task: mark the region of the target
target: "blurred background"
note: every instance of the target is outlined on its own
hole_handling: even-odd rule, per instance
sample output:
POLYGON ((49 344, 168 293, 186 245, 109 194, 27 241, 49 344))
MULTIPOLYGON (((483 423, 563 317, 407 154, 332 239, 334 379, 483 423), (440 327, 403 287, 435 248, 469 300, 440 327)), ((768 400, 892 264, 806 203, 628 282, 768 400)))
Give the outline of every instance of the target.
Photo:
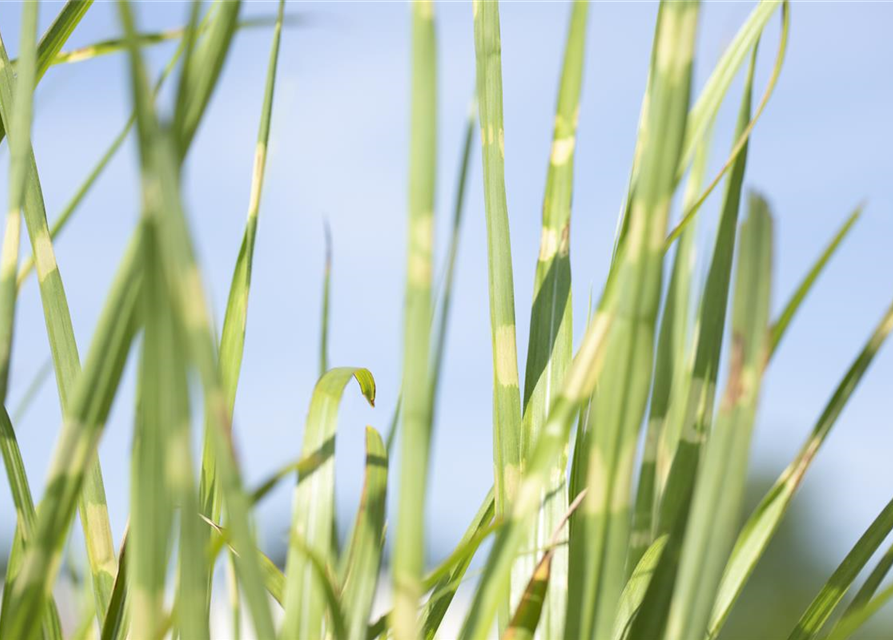
MULTIPOLYGON (((353 388, 345 396, 337 441, 338 515, 345 526, 352 521, 362 479, 364 424, 388 430, 399 386, 406 216, 409 83, 409 10, 400 2, 288 2, 291 21, 284 34, 250 302, 245 356, 235 414, 236 441, 248 483, 253 484, 300 453, 304 418, 317 376, 325 219, 331 226, 334 243, 329 364, 369 367, 378 381, 378 406, 371 410, 353 388)), ((888 35, 893 3, 793 3, 789 51, 778 87, 751 140, 745 184, 766 194, 776 214, 776 277, 772 299, 777 311, 847 214, 863 199, 868 208, 803 307, 767 374, 757 423, 749 505, 753 505, 795 454, 843 373, 858 352, 893 293, 889 246, 893 233, 893 42, 888 35)), ((893 492, 892 352, 880 354, 809 473, 793 508, 736 609, 724 637, 743 640, 787 634, 806 605, 893 492)), ((597 298, 607 271, 616 220, 625 193, 658 4, 605 2, 591 8, 577 149, 571 249, 576 337, 580 338, 590 293, 597 298)), ((427 519, 431 565, 451 551, 492 483, 490 340, 484 215, 479 156, 474 154, 442 387, 436 420, 427 519)), ((557 84, 570 6, 559 2, 502 2, 506 175, 514 267, 520 362, 524 357, 557 84)), ((268 27, 240 31, 187 164, 186 202, 217 319, 221 318, 247 211, 252 162, 271 33, 268 27)), ((51 69, 38 88, 33 141, 50 220, 59 212, 127 120, 131 109, 125 57, 116 55, 51 69)), ((139 213, 138 159, 132 138, 86 199, 56 246, 80 350, 84 355, 108 287, 139 213)), ((436 5, 439 52, 438 243, 443 257, 466 115, 474 84, 471 3, 442 1, 436 5)), ((134 378, 133 361, 101 443, 100 454, 116 540, 120 540, 127 514, 134 378)), ((11 412, 50 357, 35 279, 21 292, 12 373, 11 412)), ((39 497, 61 418, 56 392, 50 379, 16 427, 33 491, 39 497)), ((754 4, 708 2, 702 10, 696 66, 697 90, 754 4)), ((258 527, 265 551, 281 558, 292 505, 287 482, 259 506, 258 527)), ((96 2, 65 49, 121 34, 114 3, 96 2)), ((137 2, 141 30, 169 29, 187 22, 187 2, 137 2)), ((729 152, 741 83, 739 77, 718 120, 710 173, 715 175, 729 152)), ((775 17, 762 41, 756 82, 762 93, 775 55, 780 23, 775 17)), ((0 555, 5 561, 16 521, 10 493, 0 490, 0 555)), ((0 29, 11 52, 17 51, 20 4, 0 4, 0 29)), ((719 197, 712 197, 700 214, 701 247, 712 243, 719 197)), ((158 74, 176 47, 168 42, 145 50, 158 74)), ((245 16, 273 16, 276 2, 245 1, 245 16)), ((61 8, 61 2, 43 2, 41 32, 61 8)), ((890 617, 861 637, 890 638, 890 617)), ((6 146, 0 152, 0 173, 9 170, 6 146)), ((71 545, 75 566, 82 546, 71 545)))

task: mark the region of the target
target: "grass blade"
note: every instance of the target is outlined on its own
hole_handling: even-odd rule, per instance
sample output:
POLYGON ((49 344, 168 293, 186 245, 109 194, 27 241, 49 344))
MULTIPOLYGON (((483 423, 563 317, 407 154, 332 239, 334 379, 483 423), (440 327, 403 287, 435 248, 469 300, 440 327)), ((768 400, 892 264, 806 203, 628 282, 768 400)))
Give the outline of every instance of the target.
MULTIPOLYGON (((588 1, 574 2, 571 12, 561 79, 558 95, 550 159, 545 190, 540 248, 535 275, 523 401, 524 411, 519 445, 522 469, 545 423, 553 397, 566 373, 573 355, 571 280, 569 249, 575 137, 580 100, 588 9, 588 1)), ((534 550, 543 547, 564 517, 568 507, 567 466, 567 448, 555 462, 551 476, 554 480, 544 489, 543 504, 531 541, 534 550)), ((568 547, 564 544, 550 553, 547 572, 549 583, 543 615, 543 635, 556 639, 562 636, 567 598, 568 547)), ((535 555, 527 554, 518 562, 513 579, 512 603, 516 603, 531 585, 524 586, 534 569, 535 555)))
POLYGON ((412 85, 407 266, 405 292, 403 358, 402 420, 399 505, 393 563, 394 610, 392 623, 397 640, 410 640, 418 635, 418 604, 422 595, 421 582, 424 560, 424 510, 432 420, 432 399, 430 357, 432 306, 431 282, 436 168, 436 130, 437 116, 436 99, 436 40, 433 1, 416 0, 412 5, 412 85))
POLYGON ((318 382, 312 398, 304 432, 302 459, 313 455, 319 462, 309 473, 299 475, 293 498, 293 514, 286 567, 285 612, 281 633, 282 638, 308 638, 320 636, 326 607, 324 588, 314 577, 314 569, 305 549, 309 549, 326 566, 334 562, 331 531, 334 508, 334 459, 337 410, 343 391, 351 379, 356 379, 364 396, 374 406, 376 383, 367 369, 344 367, 330 370, 318 382))
POLYGON ((874 357, 893 328, 893 303, 888 308, 865 346, 842 379, 797 456, 788 466, 748 519, 738 537, 718 590, 709 628, 709 638, 715 638, 727 618, 732 606, 775 532, 805 474, 874 357))
POLYGON ((347 616, 347 639, 352 640, 365 640, 379 573, 385 523, 385 503, 387 483, 388 459, 385 446, 379 434, 371 427, 366 428, 366 469, 363 491, 349 547, 345 555, 345 576, 342 583, 341 605, 347 616))
POLYGON ((849 629, 852 623, 862 618, 866 609, 872 605, 872 598, 893 566, 893 546, 891 546, 881 558, 846 609, 834 628, 829 638, 834 637, 838 631, 849 629))
POLYGON ((804 613, 797 625, 789 637, 789 640, 811 640, 818 637, 821 629, 845 595, 852 583, 893 528, 893 501, 890 501, 860 538, 804 613))
POLYGON ((827 638, 827 640, 845 640, 853 634, 886 604, 893 598, 893 585, 890 585, 882 591, 879 595, 872 599, 864 606, 850 616, 846 616, 841 623, 827 638))
POLYGON ((784 334, 802 303, 828 262, 861 215, 864 206, 860 205, 852 212, 805 276, 772 326, 771 331, 770 354, 776 350, 784 334))

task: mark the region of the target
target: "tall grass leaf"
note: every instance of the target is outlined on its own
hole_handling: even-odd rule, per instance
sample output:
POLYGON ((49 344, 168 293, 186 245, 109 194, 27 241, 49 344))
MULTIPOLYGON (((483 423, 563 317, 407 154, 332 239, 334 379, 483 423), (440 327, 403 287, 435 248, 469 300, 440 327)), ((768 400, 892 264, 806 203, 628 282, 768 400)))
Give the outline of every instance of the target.
MULTIPOLYGON (((588 1, 573 3, 571 12, 559 91, 545 191, 540 248, 535 274, 523 402, 524 411, 519 443, 522 476, 525 463, 545 423, 550 405, 566 373, 573 355, 572 305, 569 249, 575 138, 579 110, 588 9, 588 1)), ((549 484, 544 490, 542 509, 530 542, 534 549, 544 546, 568 509, 567 463, 568 446, 556 461, 549 484)), ((548 560, 549 587, 546 593, 542 632, 543 637, 557 638, 562 637, 567 599, 568 550, 566 544, 554 549, 548 560)), ((516 603, 529 587, 525 585, 536 563, 535 554, 527 554, 518 562, 513 579, 512 603, 516 603)))
POLYGON ((717 589, 738 529, 747 473, 749 454, 763 368, 768 348, 768 331, 772 262, 772 221, 766 201, 752 193, 749 208, 749 217, 742 225, 732 321, 732 347, 727 384, 715 421, 715 427, 708 441, 692 498, 691 513, 669 615, 666 640, 704 637, 717 589))
POLYGON ((706 200, 729 170, 733 168, 739 155, 744 150, 751 135, 774 91, 784 63, 789 38, 790 16, 790 10, 788 0, 782 0, 782 22, 780 39, 773 69, 761 99, 750 120, 741 132, 724 165, 711 182, 692 205, 685 210, 680 220, 667 236, 667 248, 678 238, 682 231, 691 221, 706 200))
POLYGON ((617 287, 614 301, 603 298, 598 310, 615 318, 606 340, 603 372, 589 419, 594 426, 583 454, 588 494, 576 516, 573 532, 586 542, 572 549, 565 638, 608 638, 624 581, 624 565, 630 530, 632 478, 639 431, 648 398, 653 365, 654 333, 661 292, 664 248, 655 238, 665 233, 689 105, 692 63, 699 8, 698 2, 662 3, 659 10, 645 140, 641 150, 641 166, 630 208, 628 230, 622 239, 609 278, 617 287))
POLYGON ((803 302, 827 264, 842 242, 859 218, 863 210, 863 206, 859 205, 848 217, 805 276, 786 304, 779 316, 772 324, 771 331, 770 354, 776 350, 784 334, 803 302))
POLYGON ((388 458, 384 443, 378 433, 371 427, 366 428, 366 457, 365 478, 361 500, 348 548, 344 556, 345 569, 342 581, 341 605, 347 616, 347 639, 352 640, 365 640, 379 574, 385 523, 385 504, 388 469, 388 458))
POLYGON ((711 639, 717 636, 739 594, 778 527, 808 469, 840 414, 880 348, 893 328, 893 303, 886 311, 865 346, 842 378, 810 434, 795 459, 791 462, 748 519, 739 534, 719 587, 711 618, 708 634, 711 639))
POLYGON ((424 517, 432 418, 432 399, 430 357, 432 306, 432 250, 434 239, 434 205, 436 172, 437 108, 436 73, 436 39, 433 1, 417 0, 412 3, 411 16, 412 47, 408 215, 408 236, 403 331, 403 369, 401 450, 399 478, 400 482, 393 568, 394 610, 392 622, 396 640, 410 640, 418 635, 418 607, 422 592, 421 583, 425 553, 424 517))
MULTIPOLYGON (((504 177, 504 145, 501 46, 498 2, 474 0, 473 5, 477 92, 481 133, 485 211, 486 215, 488 256, 488 278, 493 356, 494 408, 494 448, 496 513, 499 518, 508 511, 520 479, 520 440, 521 410, 517 360, 514 297, 509 225, 504 177)), ((506 602, 503 615, 509 616, 506 602)))
MULTIPOLYGON (((659 501, 659 468, 662 443, 672 439, 673 450, 678 439, 667 434, 678 430, 667 425, 680 411, 670 413, 671 403, 681 404, 686 396, 691 375, 689 359, 686 354, 691 316, 691 292, 694 267, 696 226, 692 225, 687 228, 678 241, 660 325, 644 446, 641 461, 626 568, 627 574, 632 574, 646 550, 654 540, 654 517, 659 501)), ((702 139, 694 160, 683 198, 683 208, 693 199, 700 190, 706 169, 712 135, 706 135, 702 139)))
POLYGON ((375 398, 375 383, 368 369, 342 367, 330 370, 319 380, 314 391, 305 425, 302 458, 313 456, 319 461, 309 472, 300 475, 294 491, 292 517, 286 566, 285 613, 281 633, 282 638, 313 638, 321 636, 326 603, 323 585, 315 579, 311 560, 304 551, 305 547, 313 552, 325 566, 334 565, 331 530, 334 507, 334 457, 338 407, 344 390, 351 379, 356 379, 364 396, 373 406, 375 398))
POLYGON ((860 538, 835 571, 807 609, 790 635, 788 640, 811 640, 818 637, 822 628, 859 574, 893 528, 893 501, 890 501, 860 538))
MULTIPOLYGON (((43 196, 33 151, 29 144, 26 152, 27 168, 23 210, 32 250, 36 261, 47 332, 54 363, 57 384, 63 415, 68 415, 76 379, 80 376, 80 364, 66 296, 49 233, 43 196)), ((97 459, 93 458, 80 499, 81 520, 95 589, 97 615, 102 616, 106 608, 116 569, 116 560, 101 473, 97 459)), ((15 99, 15 82, 5 47, 0 43, 0 115, 5 123, 12 122, 11 109, 15 99)), ((15 148, 18 132, 7 131, 11 150, 15 148)))

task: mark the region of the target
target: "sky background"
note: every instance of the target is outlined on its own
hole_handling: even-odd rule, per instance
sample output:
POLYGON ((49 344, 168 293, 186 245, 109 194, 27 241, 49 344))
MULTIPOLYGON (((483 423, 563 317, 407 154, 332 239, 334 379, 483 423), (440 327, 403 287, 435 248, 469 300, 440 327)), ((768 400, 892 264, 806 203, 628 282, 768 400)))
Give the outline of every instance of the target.
MULTIPOLYGON (((409 10, 398 2, 288 3, 288 12, 301 20, 284 32, 251 293, 245 354, 235 414, 236 446, 251 485, 300 453, 303 424, 317 372, 325 219, 331 223, 334 243, 329 364, 367 366, 378 381, 378 406, 371 410, 352 386, 342 406, 337 447, 338 514, 342 523, 353 519, 362 478, 364 424, 387 430, 398 391, 401 358, 409 129, 409 10)), ((844 372, 864 343, 893 294, 890 247, 893 230, 893 83, 892 3, 794 3, 787 60, 776 91, 752 138, 745 181, 770 199, 776 218, 774 309, 778 310, 827 241, 858 202, 867 201, 865 213, 802 308, 765 377, 754 445, 754 473, 774 478, 794 455, 844 372)), ((583 93, 577 144, 571 243, 576 341, 581 335, 589 292, 598 294, 607 270, 617 215, 625 192, 652 41, 656 3, 594 3, 590 11, 583 93)), ((461 535, 492 482, 490 341, 485 230, 479 154, 474 152, 433 450, 427 521, 432 562, 446 555, 461 535)), ((570 6, 564 3, 501 3, 505 120, 506 178, 514 267, 519 363, 524 361, 555 98, 570 6)), ((186 166, 186 203, 217 320, 221 321, 232 271, 242 237, 271 29, 240 31, 186 166)), ((800 530, 803 542, 821 549, 835 566, 893 493, 892 351, 882 351, 812 467, 798 499, 816 507, 812 526, 800 530)), ((49 217, 55 217, 124 124, 130 111, 125 57, 118 55, 50 69, 37 91, 34 145, 49 217)), ((90 193, 56 246, 82 358, 118 262, 139 215, 137 155, 132 138, 90 193)), ((447 236, 462 132, 475 77, 471 6, 463 1, 437 4, 439 115, 437 218, 439 259, 447 236)), ((132 361, 99 449, 116 540, 120 540, 127 513, 134 377, 132 361)), ((32 277, 19 299, 10 408, 49 356, 36 281, 32 277)), ((55 388, 47 383, 17 430, 33 491, 40 495, 61 418, 55 388)), ((697 47, 696 91, 752 8, 752 3, 708 2, 703 8, 697 47)), ((259 507, 259 529, 268 550, 284 544, 290 513, 290 487, 282 486, 259 507)), ((114 3, 96 2, 69 41, 69 48, 120 34, 114 3)), ((138 2, 139 25, 146 31, 178 26, 187 21, 187 3, 138 2)), ((717 124, 710 174, 715 174, 728 154, 741 85, 738 77, 717 124)), ((780 21, 774 16, 761 45, 755 92, 761 95, 775 56, 780 21)), ((20 5, 0 4, 0 29, 10 51, 17 50, 20 5)), ((11 540, 15 512, 8 491, 0 491, 0 546, 11 540)), ((703 248, 713 239, 719 198, 713 196, 701 212, 703 248)), ((154 71, 160 71, 174 50, 170 43, 147 52, 154 71)), ((275 2, 245 2, 244 15, 274 15, 275 2)), ((62 3, 42 2, 41 29, 47 27, 62 3)), ((8 151, 0 150, 0 172, 7 173, 8 151)))

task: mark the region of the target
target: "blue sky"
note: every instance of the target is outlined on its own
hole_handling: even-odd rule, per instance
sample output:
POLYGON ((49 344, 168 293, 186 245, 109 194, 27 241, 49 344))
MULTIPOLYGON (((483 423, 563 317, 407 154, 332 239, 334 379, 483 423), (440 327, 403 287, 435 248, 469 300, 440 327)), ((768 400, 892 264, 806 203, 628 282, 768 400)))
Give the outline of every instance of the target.
MULTIPOLYGON (((408 151, 409 12, 402 2, 333 3, 289 2, 289 11, 306 19, 284 33, 266 184, 262 204, 245 354, 235 418, 239 455, 250 482, 299 455, 305 413, 316 377, 325 217, 335 235, 330 363, 369 367, 379 383, 379 406, 369 409, 354 388, 345 395, 337 447, 339 513, 343 522, 351 518, 360 490, 364 423, 386 430, 399 387, 408 151)), ((868 210, 807 301, 767 374, 757 428, 754 465, 774 477, 795 453, 845 369, 864 343, 893 292, 889 245, 893 232, 893 119, 893 41, 887 35, 893 4, 794 2, 788 58, 777 89, 753 137, 745 182, 771 199, 777 222, 775 305, 776 311, 845 216, 863 199, 868 210)), ((576 326, 582 327, 590 288, 598 294, 609 258, 616 218, 625 190, 650 50, 656 3, 594 3, 590 16, 576 168, 571 248, 576 326)), ((443 556, 458 538, 492 482, 490 343, 483 202, 478 155, 474 156, 434 445, 428 514, 432 557, 443 556)), ((556 89, 570 5, 556 2, 503 3, 501 7, 505 106, 506 179, 512 239, 520 356, 523 363, 556 89)), ((187 205, 217 318, 222 313, 247 209, 253 153, 271 33, 266 29, 240 32, 186 167, 187 205)), ((883 352, 844 413, 807 478, 801 499, 831 506, 803 536, 841 556, 891 496, 893 473, 890 469, 893 353, 883 352)), ((56 215, 126 120, 130 110, 123 56, 51 69, 37 91, 34 144, 49 215, 56 215)), ((138 215, 137 154, 131 140, 97 185, 56 247, 81 353, 85 353, 111 278, 138 215)), ((438 2, 439 93, 438 245, 446 238, 462 129, 474 81, 471 4, 438 2)), ((116 537, 125 525, 134 384, 132 363, 99 449, 116 537)), ((19 298, 11 407, 49 355, 36 283, 32 280, 19 298)), ((17 429, 32 487, 40 493, 60 419, 55 390, 48 384, 17 429)), ((702 8, 695 85, 701 86, 753 4, 709 2, 702 8)), ((69 41, 72 47, 119 34, 114 3, 97 2, 69 41)), ((283 542, 290 511, 290 492, 282 487, 260 507, 260 527, 267 545, 283 542)), ((178 26, 187 19, 185 2, 139 3, 140 25, 146 30, 178 26)), ((713 172, 728 153, 740 86, 738 79, 716 126, 713 172)), ((775 53, 779 24, 774 18, 762 43, 756 83, 763 91, 775 53)), ((0 28, 11 51, 17 48, 19 6, 2 4, 0 28)), ((717 198, 703 209, 702 235, 709 242, 715 225, 717 198)), ((150 50, 152 65, 159 71, 173 51, 167 44, 150 50)), ((245 2, 246 15, 273 14, 275 2, 245 2)), ((15 514, 7 491, 0 491, 0 515, 9 524, 15 514)), ((62 3, 43 2, 40 24, 47 25, 62 3)))

